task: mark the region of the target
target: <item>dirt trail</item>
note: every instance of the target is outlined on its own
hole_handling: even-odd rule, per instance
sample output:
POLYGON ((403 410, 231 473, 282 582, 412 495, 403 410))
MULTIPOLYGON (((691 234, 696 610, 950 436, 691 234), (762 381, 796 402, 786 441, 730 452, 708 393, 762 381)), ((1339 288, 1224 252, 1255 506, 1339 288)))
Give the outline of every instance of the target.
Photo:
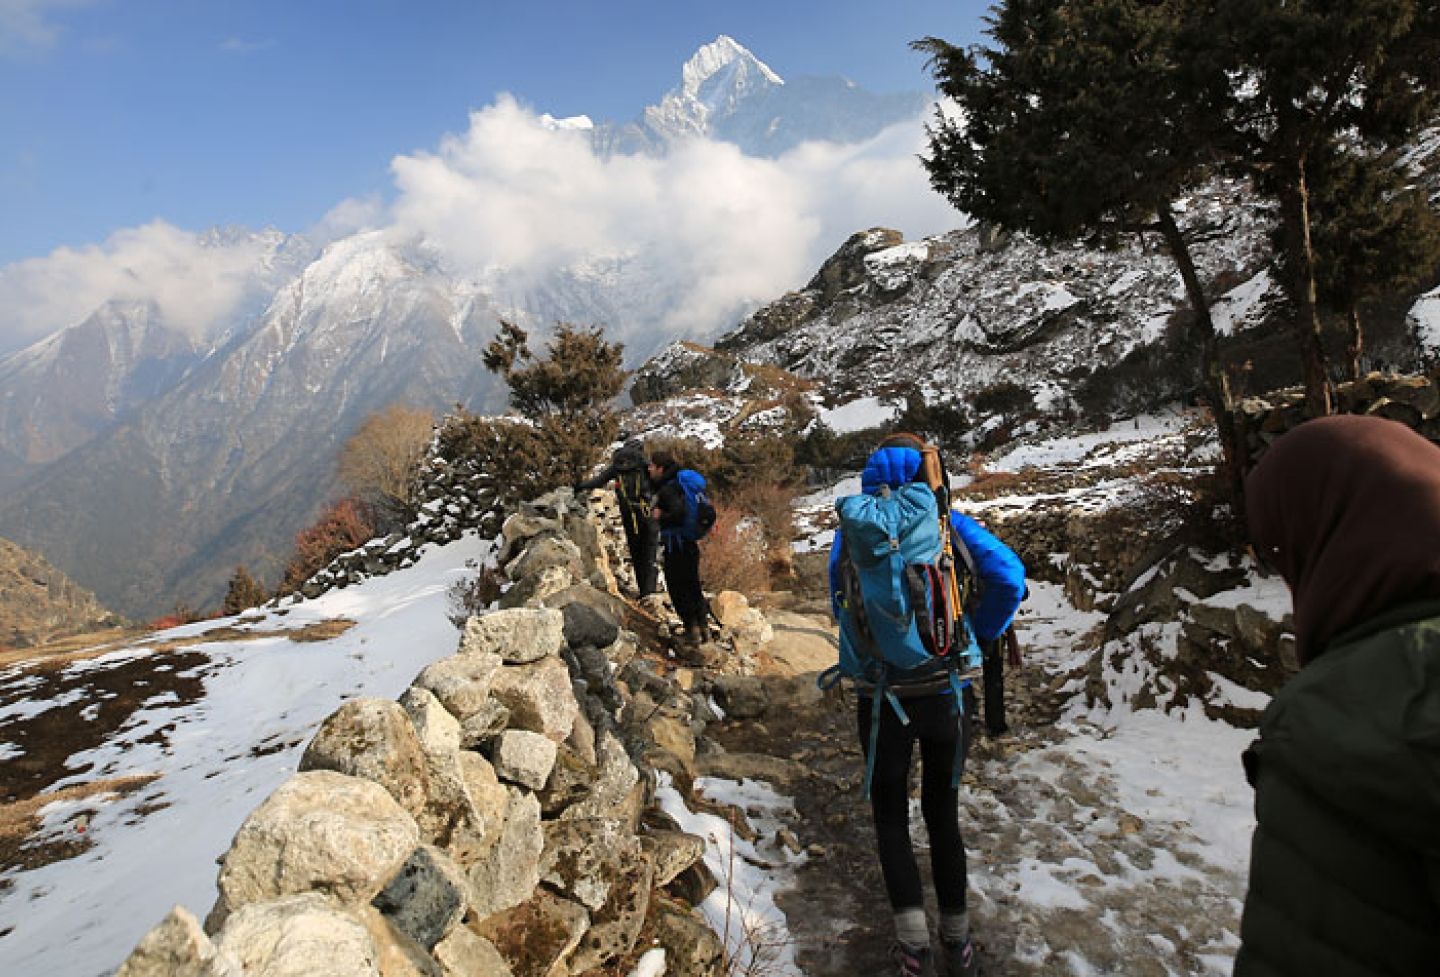
MULTIPOLYGON (((1192 853, 1201 848, 1183 823, 1148 823, 1126 811, 1105 768, 1064 747, 1077 731, 1057 724, 1061 703, 1056 672, 1080 637, 1032 614, 1021 622, 1020 635, 1027 648, 1024 668, 1007 676, 1009 733, 993 740, 978 732, 969 760, 961 797, 961 821, 969 853, 972 919, 986 977, 1032 977, 1036 975, 1125 975, 1129 977, 1229 974, 1244 880, 1192 853), (1036 639, 1061 646, 1034 645, 1036 639)), ((766 754, 800 761, 807 772, 775 787, 794 799, 798 817, 791 830, 811 855, 798 869, 797 886, 780 899, 805 977, 849 977, 887 974, 890 914, 874 852, 872 818, 859 789, 863 771, 851 693, 817 694, 813 672, 834 661, 833 628, 827 617, 769 613, 777 636, 765 650, 772 660, 765 669, 771 705, 761 719, 714 724, 708 733, 728 751, 766 754)), ((915 839, 933 915, 925 841, 916 816, 915 839)))

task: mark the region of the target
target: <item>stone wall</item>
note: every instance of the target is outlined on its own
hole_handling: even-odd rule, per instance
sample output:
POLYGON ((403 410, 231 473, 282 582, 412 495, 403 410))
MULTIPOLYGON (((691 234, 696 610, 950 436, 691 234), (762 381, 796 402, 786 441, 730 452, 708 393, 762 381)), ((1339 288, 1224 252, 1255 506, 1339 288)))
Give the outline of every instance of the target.
MULTIPOLYGON (((1418 375, 1371 373, 1355 381, 1338 385, 1335 390, 1334 407, 1336 413, 1374 415, 1397 420, 1414 428, 1430 440, 1440 442, 1440 368, 1428 374, 1418 375)), ((1254 464, 1273 441, 1306 419, 1303 387, 1271 392, 1264 397, 1247 398, 1238 405, 1237 416, 1250 465, 1254 464)))
POLYGON ((637 657, 637 637, 621 627, 621 602, 603 584, 612 579, 599 534, 565 489, 517 511, 504 525, 498 561, 511 582, 506 607, 468 619, 456 653, 426 667, 398 700, 360 699, 347 702, 325 720, 303 754, 298 770, 247 818, 220 863, 217 901, 202 923, 179 906, 144 938, 119 971, 119 977, 186 974, 198 977, 340 977, 557 977, 599 973, 642 948, 665 947, 668 975, 718 975, 723 967, 723 947, 692 906, 716 885, 701 861, 704 840, 680 832, 652 803, 654 767, 686 779, 709 692, 692 697, 637 657))
POLYGON ((413 565, 423 545, 451 543, 467 531, 477 531, 486 537, 495 535, 503 519, 493 476, 464 460, 457 461, 441 457, 432 447, 418 478, 417 494, 419 513, 403 532, 373 539, 353 550, 340 555, 302 584, 297 594, 276 598, 272 604, 287 600, 316 597, 330 590, 413 565))

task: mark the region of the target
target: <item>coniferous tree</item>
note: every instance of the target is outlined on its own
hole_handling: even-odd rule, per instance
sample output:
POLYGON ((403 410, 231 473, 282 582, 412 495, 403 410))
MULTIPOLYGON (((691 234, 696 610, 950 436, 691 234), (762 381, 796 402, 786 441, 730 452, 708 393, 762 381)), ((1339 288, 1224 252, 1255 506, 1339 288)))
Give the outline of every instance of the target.
POLYGON ((1198 82, 1184 57, 1186 0, 1006 0, 992 8, 987 33, 994 44, 964 50, 932 37, 914 43, 929 55, 939 90, 959 104, 959 116, 941 111, 930 131, 930 156, 924 160, 933 186, 959 209, 977 219, 1049 240, 1065 240, 1084 234, 1152 233, 1160 236, 1180 272, 1193 313, 1191 342, 1201 352, 1203 387, 1213 409, 1238 500, 1240 483, 1230 389, 1222 367, 1205 287, 1175 214, 1174 202, 1214 173, 1216 140, 1225 120, 1220 105, 1193 97, 1198 82))
POLYGON ((1206 81, 1202 101, 1224 112, 1227 119, 1226 155, 1234 167, 1255 177, 1258 186, 1279 202, 1283 283, 1292 303, 1310 414, 1317 416, 1331 412, 1328 376, 1321 341, 1313 201, 1317 168, 1340 156, 1397 149, 1435 116, 1440 90, 1440 3, 1428 0, 1194 0, 1188 30, 1194 56, 1206 81))
POLYGON ((622 365, 623 344, 606 341, 601 327, 581 328, 564 322, 558 325, 543 359, 535 357, 528 347, 528 335, 521 327, 502 321, 500 331, 484 352, 485 367, 503 377, 509 388, 511 406, 534 423, 549 452, 546 469, 541 475, 555 483, 570 484, 585 475, 617 433, 618 423, 612 402, 623 388, 627 374, 622 365))
POLYGON ((929 52, 940 90, 960 103, 961 117, 941 120, 931 131, 931 182, 960 208, 978 218, 1049 237, 1107 228, 1134 229, 1152 215, 1183 275, 1207 359, 1207 387, 1219 410, 1226 402, 1202 291, 1166 205, 1218 164, 1244 174, 1279 204, 1284 286, 1295 308, 1295 331, 1311 414, 1329 413, 1330 401, 1319 327, 1311 194, 1315 161, 1332 154, 1394 150, 1435 115, 1440 74, 1440 2, 1424 0, 1001 0, 988 19, 994 46, 961 50, 931 37, 916 45, 929 52))
POLYGON ((229 581, 226 594, 221 607, 221 615, 226 616, 237 615, 248 609, 264 603, 270 597, 262 584, 255 580, 244 566, 240 565, 236 567, 229 581))
POLYGON ((1398 165, 1394 151, 1375 155, 1356 153, 1327 154, 1313 161, 1311 176, 1317 296, 1321 304, 1343 315, 1348 329, 1344 369, 1350 380, 1360 375, 1365 336, 1359 311, 1362 302, 1386 291, 1417 284, 1433 271, 1440 260, 1440 218, 1431 207, 1424 189, 1413 184, 1410 174, 1398 165))

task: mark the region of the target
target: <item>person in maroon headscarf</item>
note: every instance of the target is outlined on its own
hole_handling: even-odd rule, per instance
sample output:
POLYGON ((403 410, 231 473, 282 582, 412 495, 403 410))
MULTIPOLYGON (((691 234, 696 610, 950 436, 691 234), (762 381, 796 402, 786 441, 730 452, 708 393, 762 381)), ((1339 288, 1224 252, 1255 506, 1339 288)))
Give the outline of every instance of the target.
POLYGON ((1247 508, 1252 539, 1261 558, 1279 571, 1291 589, 1301 671, 1280 690, 1264 714, 1258 739, 1244 755, 1247 776, 1255 789, 1257 821, 1235 973, 1239 977, 1403 975, 1440 975, 1440 448, 1400 423, 1372 417, 1340 416, 1309 421, 1277 440, 1247 479, 1247 508))

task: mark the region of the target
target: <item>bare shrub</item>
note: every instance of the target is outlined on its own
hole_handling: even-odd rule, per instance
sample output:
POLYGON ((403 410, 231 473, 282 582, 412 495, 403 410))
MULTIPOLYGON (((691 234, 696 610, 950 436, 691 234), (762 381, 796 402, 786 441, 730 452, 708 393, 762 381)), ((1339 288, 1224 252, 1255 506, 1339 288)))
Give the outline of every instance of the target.
POLYGON ((431 439, 434 419, 428 411, 392 404, 366 418, 341 449, 337 465, 337 475, 351 497, 369 507, 373 515, 372 522, 377 529, 387 531, 402 528, 416 515, 415 474, 431 439))
POLYGON ((473 575, 458 580, 447 590, 447 618, 458 628, 463 630, 469 617, 483 614, 502 595, 503 572, 494 567, 482 567, 477 569, 474 562, 470 561, 467 566, 476 571, 473 575))
POLYGON ((770 575, 765 536, 759 520, 722 501, 716 501, 716 524, 701 544, 700 576, 706 587, 714 591, 732 590, 747 594, 768 591, 770 587, 770 575))
POLYGON ((725 502, 758 521, 765 548, 765 557, 772 576, 793 576, 793 555, 792 544, 796 535, 794 505, 799 489, 786 483, 762 483, 741 486, 727 493, 725 502))

